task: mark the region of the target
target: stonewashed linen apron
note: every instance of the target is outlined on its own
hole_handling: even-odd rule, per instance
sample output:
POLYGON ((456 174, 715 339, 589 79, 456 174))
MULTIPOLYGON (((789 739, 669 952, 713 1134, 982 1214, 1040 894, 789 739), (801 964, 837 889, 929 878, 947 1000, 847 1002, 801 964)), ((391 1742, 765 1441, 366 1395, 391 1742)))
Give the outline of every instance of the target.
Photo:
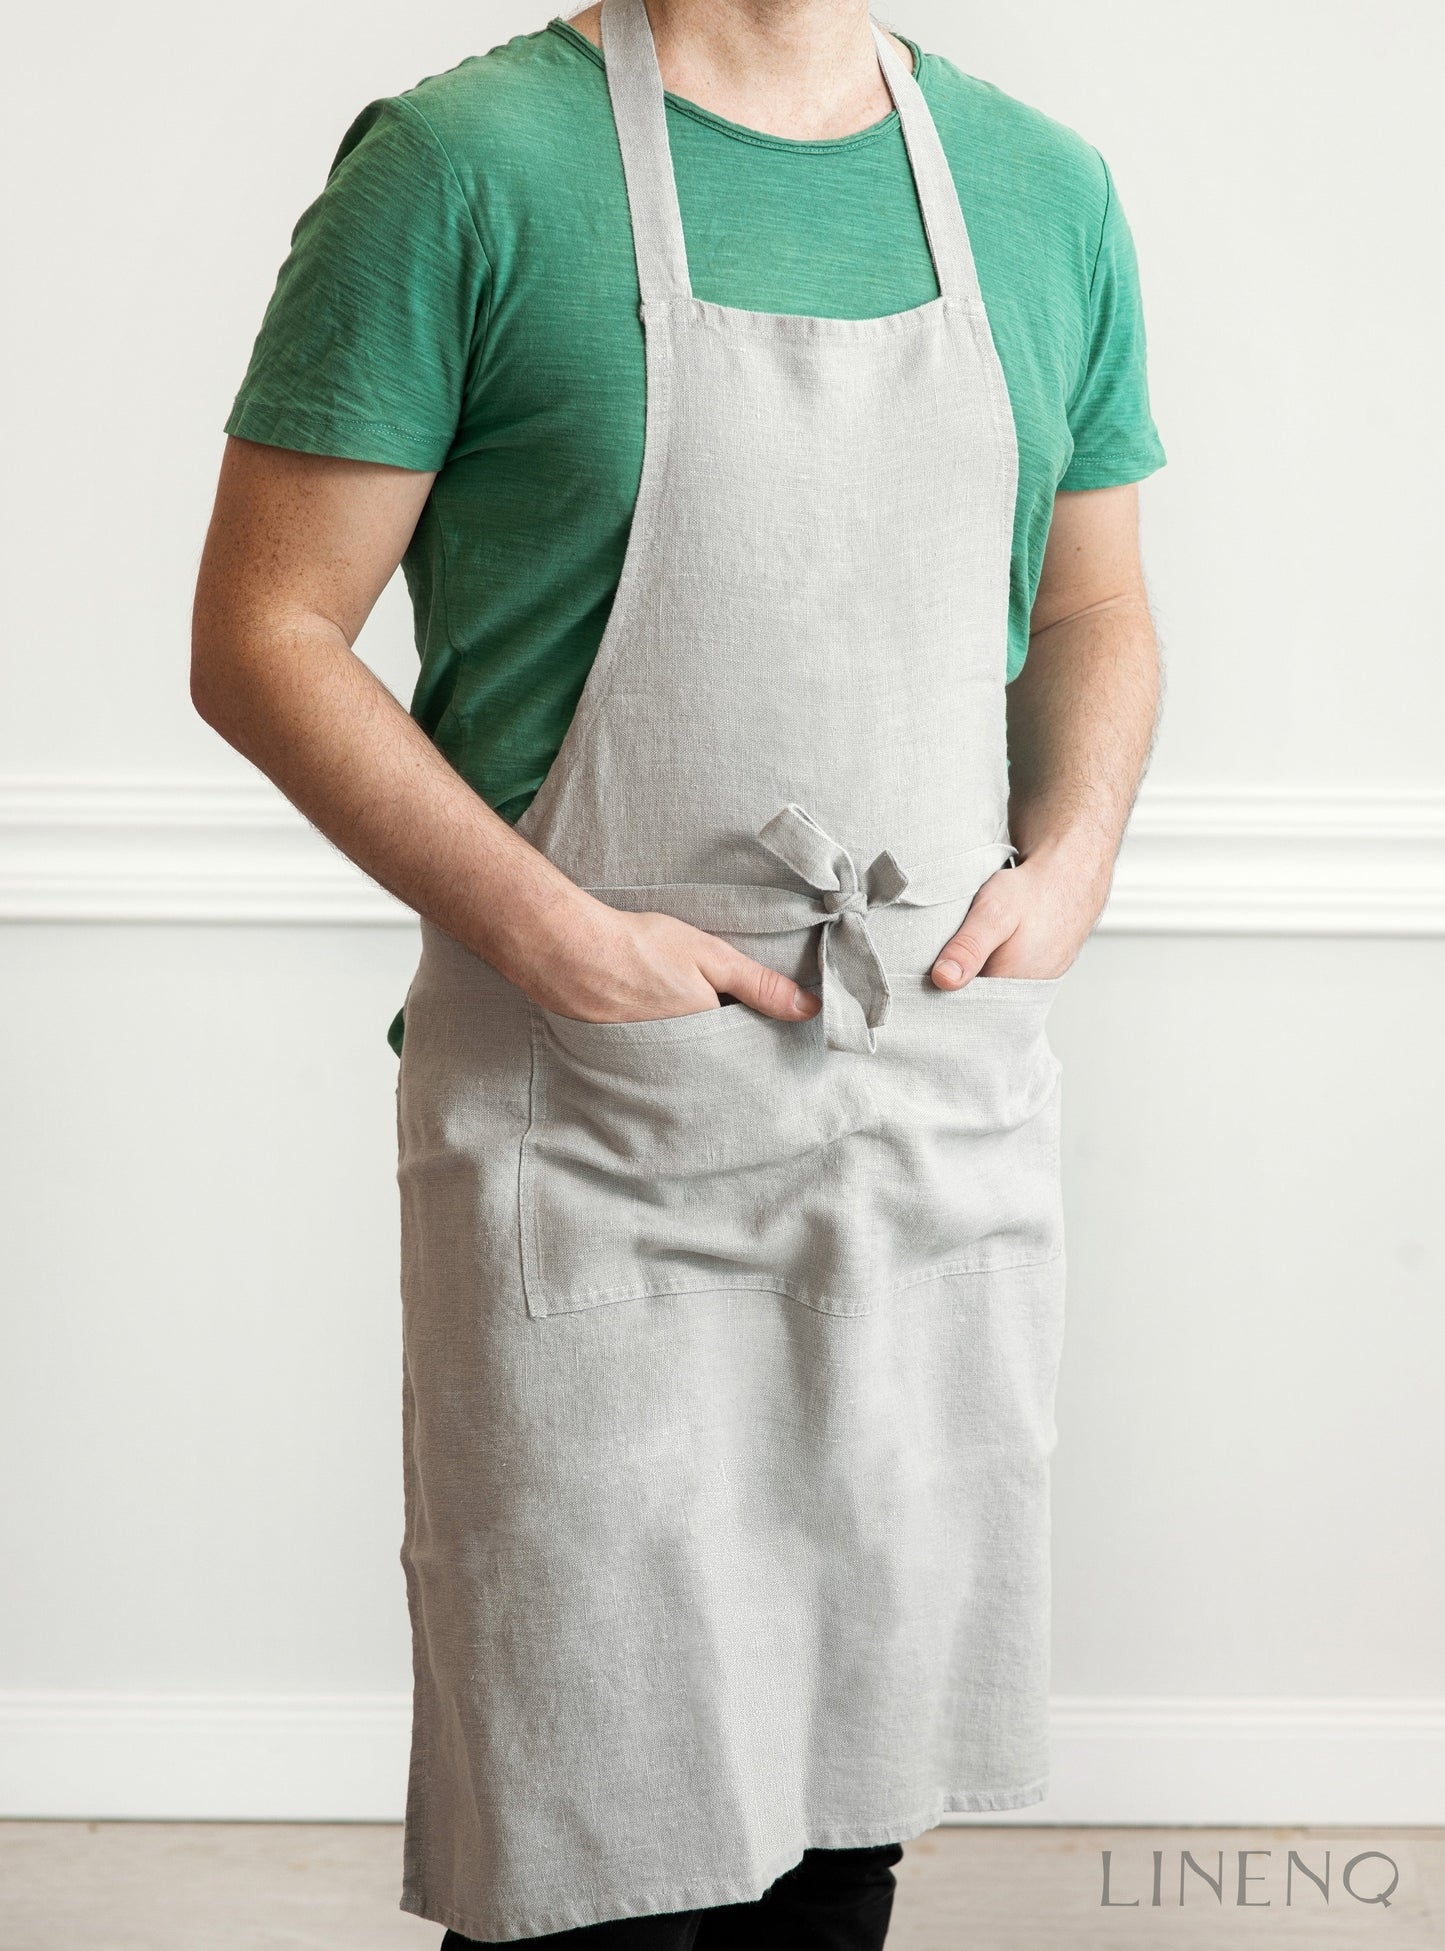
POLYGON ((652 34, 642 0, 605 0, 602 44, 635 241, 648 379, 644 462, 621 580, 574 722, 520 829, 570 877, 620 909, 678 915, 822 992, 818 1017, 784 1024, 736 1003, 666 1020, 592 1024, 550 1012, 429 922, 407 1003, 398 1097, 404 1348, 405 1542, 416 1675, 402 1907, 482 1940, 533 1936, 614 1918, 755 1900, 805 1849, 906 1841, 952 1810, 1004 1810, 1038 1802, 1047 1776, 1048 1474, 1064 1295, 1057 1061, 1044 1026, 1061 979, 976 978, 957 993, 934 988, 928 970, 984 880, 1017 857, 1007 828, 1006 623, 1017 457, 1012 417, 952 176, 921 91, 875 24, 879 64, 900 117, 941 295, 907 312, 862 320, 745 312, 692 296, 652 34))

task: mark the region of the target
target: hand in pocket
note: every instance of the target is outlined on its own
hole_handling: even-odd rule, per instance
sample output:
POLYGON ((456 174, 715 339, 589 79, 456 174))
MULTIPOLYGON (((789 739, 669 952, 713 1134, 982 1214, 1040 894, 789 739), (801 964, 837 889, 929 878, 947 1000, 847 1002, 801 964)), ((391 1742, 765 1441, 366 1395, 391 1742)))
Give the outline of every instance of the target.
POLYGON ((555 1014, 593 1023, 652 1021, 701 1013, 718 1007, 723 993, 762 1014, 784 1021, 802 1021, 818 1013, 819 999, 792 980, 745 955, 721 939, 665 913, 625 913, 593 900, 559 943, 516 980, 533 1001, 555 1014))

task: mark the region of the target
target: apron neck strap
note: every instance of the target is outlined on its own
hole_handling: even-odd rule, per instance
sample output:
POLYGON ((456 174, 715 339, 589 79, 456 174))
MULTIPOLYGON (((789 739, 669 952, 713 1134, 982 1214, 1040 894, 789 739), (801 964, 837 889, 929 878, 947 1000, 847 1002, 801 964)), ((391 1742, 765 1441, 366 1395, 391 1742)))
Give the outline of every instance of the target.
MULTIPOLYGON (((667 129, 664 91, 645 0, 603 0, 600 22, 605 71, 624 169, 642 303, 693 296, 667 129)), ((899 117, 941 296, 980 301, 978 281, 965 221, 944 150, 922 92, 875 21, 870 19, 881 70, 899 117)))
POLYGON ((666 124, 664 93, 652 31, 643 0, 603 0, 600 22, 605 71, 624 169, 642 303, 691 296, 691 284, 666 124))
POLYGON ((940 294, 983 304, 967 228, 953 175, 932 115, 916 79, 902 61, 878 23, 870 19, 883 77, 897 109, 940 294))

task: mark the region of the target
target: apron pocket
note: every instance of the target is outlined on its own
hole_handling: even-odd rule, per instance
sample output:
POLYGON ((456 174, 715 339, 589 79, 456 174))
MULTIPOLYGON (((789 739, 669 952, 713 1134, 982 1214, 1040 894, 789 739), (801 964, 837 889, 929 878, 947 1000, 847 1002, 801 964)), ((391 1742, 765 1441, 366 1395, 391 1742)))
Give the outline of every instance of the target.
POLYGON ((977 978, 957 993, 921 988, 897 995, 873 1056, 827 1050, 820 1018, 787 1025, 742 1006, 647 1022, 596 1025, 532 1007, 531 1111, 518 1173, 521 1268, 528 1313, 543 1317, 628 1299, 732 1290, 777 1291, 827 1313, 862 1314, 917 1281, 1044 1263, 1063 1251, 1059 1170, 1059 1064, 1044 1034, 1047 1012, 1064 978, 977 978))
POLYGON ((858 1253, 869 1250, 862 1221, 878 1116, 866 1069, 875 1059, 827 1051, 819 1018, 787 1024, 740 1005, 655 1021, 598 1024, 563 1017, 532 1004, 532 1114, 521 1152, 519 1190, 522 1275, 528 1313, 541 1317, 626 1299, 730 1289, 779 1291, 816 1304, 864 1305, 871 1286, 857 1271, 858 1253))
POLYGON ((958 994, 972 990, 980 994, 996 996, 1001 1000, 1008 1000, 1011 993, 1019 998, 1030 997, 1038 999, 1050 998, 1066 980, 1065 976, 1042 977, 991 976, 977 975, 967 984, 963 992, 944 992, 958 994))
POLYGON ((897 1284, 956 1273, 971 1274, 1043 1263, 1061 1255, 1064 1243, 1060 1169, 1061 1065, 1048 1040, 1045 1021, 1064 977, 975 977, 960 990, 945 992, 928 983, 897 996, 882 1036, 889 1037, 889 1059, 877 1074, 890 1155, 881 1186, 880 1224, 895 1242, 897 1284))

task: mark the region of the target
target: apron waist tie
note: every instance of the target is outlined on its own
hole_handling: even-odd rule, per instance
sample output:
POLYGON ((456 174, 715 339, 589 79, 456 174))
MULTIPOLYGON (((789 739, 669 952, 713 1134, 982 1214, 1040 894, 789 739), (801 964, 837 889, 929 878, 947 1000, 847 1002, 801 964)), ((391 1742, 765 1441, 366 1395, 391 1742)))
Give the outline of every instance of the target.
POLYGON ((817 926, 822 930, 819 952, 823 1034, 827 1047, 856 1054, 874 1054, 877 1030, 886 1020, 892 992, 866 916, 873 910, 896 904, 908 907, 940 905, 970 898, 988 872, 1012 862, 1018 851, 1005 839, 969 851, 937 880, 908 874, 886 848, 861 873, 853 856, 796 803, 789 803, 758 831, 760 843, 813 890, 812 895, 762 884, 697 882, 634 887, 592 887, 587 890, 621 910, 666 912, 710 932, 789 933, 817 926))

